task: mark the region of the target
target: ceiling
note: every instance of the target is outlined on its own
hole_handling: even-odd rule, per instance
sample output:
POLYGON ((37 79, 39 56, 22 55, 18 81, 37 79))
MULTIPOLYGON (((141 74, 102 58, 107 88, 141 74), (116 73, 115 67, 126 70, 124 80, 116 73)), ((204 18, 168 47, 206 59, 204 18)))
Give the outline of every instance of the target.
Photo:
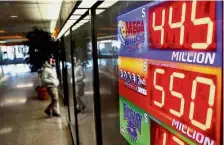
POLYGON ((21 41, 24 37, 26 32, 28 32, 32 27, 37 26, 42 28, 50 32, 51 31, 55 28, 56 21, 58 18, 60 12, 61 6, 62 1, 68 2, 69 4, 70 0, 15 0, 3 1, 1 0, 0 3, 0 43, 8 43, 12 42, 21 41))

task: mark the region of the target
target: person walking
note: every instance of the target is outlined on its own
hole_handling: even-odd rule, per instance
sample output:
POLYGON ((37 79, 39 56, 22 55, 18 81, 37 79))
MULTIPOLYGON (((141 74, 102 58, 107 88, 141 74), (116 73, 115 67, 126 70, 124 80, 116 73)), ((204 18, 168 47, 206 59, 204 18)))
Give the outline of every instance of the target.
POLYGON ((58 112, 58 88, 59 82, 57 78, 56 71, 54 71, 55 61, 54 59, 49 59, 48 62, 47 60, 43 66, 43 69, 41 75, 42 84, 45 88, 46 87, 48 93, 51 98, 51 102, 45 110, 44 112, 49 116, 53 116, 60 117, 60 114, 58 112))
POLYGON ((82 101, 84 94, 84 85, 85 87, 84 81, 85 75, 82 64, 81 65, 81 60, 74 57, 75 69, 75 79, 76 91, 76 95, 77 105, 76 105, 78 113, 83 111, 85 108, 85 104, 83 100, 82 101))

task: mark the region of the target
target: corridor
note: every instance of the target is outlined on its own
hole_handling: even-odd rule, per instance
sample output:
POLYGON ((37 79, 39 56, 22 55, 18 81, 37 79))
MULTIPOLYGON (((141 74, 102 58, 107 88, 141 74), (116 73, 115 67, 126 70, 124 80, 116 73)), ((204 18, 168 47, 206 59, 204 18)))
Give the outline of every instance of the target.
POLYGON ((61 106, 60 110, 63 117, 57 118, 49 118, 42 112, 49 103, 48 101, 42 101, 38 100, 36 93, 34 89, 38 83, 37 76, 29 73, 19 73, 21 74, 7 76, 3 77, 0 81, 0 142, 1 145, 72 145, 72 141, 66 119, 66 114, 61 106))

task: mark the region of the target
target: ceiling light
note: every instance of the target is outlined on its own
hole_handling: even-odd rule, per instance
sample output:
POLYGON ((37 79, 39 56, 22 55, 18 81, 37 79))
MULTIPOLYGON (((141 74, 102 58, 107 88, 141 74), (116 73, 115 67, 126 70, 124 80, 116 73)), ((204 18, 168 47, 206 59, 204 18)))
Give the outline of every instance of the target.
POLYGON ((78 15, 82 15, 89 9, 76 9, 74 13, 72 14, 78 15))
POLYGON ((0 43, 6 43, 6 41, 0 41, 0 43))
POLYGON ((82 16, 80 15, 73 15, 68 19, 73 20, 77 20, 82 16))
POLYGON ((96 0, 82 0, 81 4, 77 7, 79 8, 90 8, 98 1, 96 0))
POLYGON ((79 27, 84 24, 82 23, 78 22, 80 23, 78 23, 74 26, 79 26, 79 27))
POLYGON ((53 33, 55 29, 56 23, 56 21, 52 20, 50 24, 50 32, 53 33))
POLYGON ((106 10, 104 9, 96 9, 96 15, 100 14, 106 10))
POLYGON ((73 31, 79 28, 81 25, 77 25, 73 27, 72 26, 72 31, 73 31))
POLYGON ((115 3, 119 1, 117 0, 106 0, 99 6, 97 7, 100 8, 108 8, 115 4, 115 3))
POLYGON ((73 24, 78 20, 75 20, 71 19, 73 20, 69 20, 65 23, 71 24, 73 24))
POLYGON ((13 18, 17 18, 19 17, 15 15, 13 15, 9 17, 13 18))
POLYGON ((89 15, 83 18, 85 20, 90 20, 91 18, 91 16, 89 15))
POLYGON ((81 20, 79 23, 83 24, 89 22, 91 20, 81 20))
POLYGON ((64 35, 65 37, 69 35, 70 33, 70 31, 67 31, 64 35))
MULTIPOLYGON (((80 22, 75 25, 74 27, 79 28, 80 27, 85 23, 83 22, 80 21, 80 22)), ((74 30, 75 28, 72 29, 74 30)))

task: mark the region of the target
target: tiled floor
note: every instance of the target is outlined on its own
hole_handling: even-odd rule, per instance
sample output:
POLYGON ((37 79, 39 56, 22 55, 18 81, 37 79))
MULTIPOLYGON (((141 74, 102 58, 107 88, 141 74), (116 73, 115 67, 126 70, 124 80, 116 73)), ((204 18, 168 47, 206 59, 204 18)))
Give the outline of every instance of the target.
POLYGON ((65 115, 65 110, 64 112, 62 107, 61 110, 62 117, 58 118, 47 118, 43 111, 49 102, 47 101, 39 101, 36 96, 34 89, 36 80, 36 76, 26 73, 27 74, 13 75, 15 76, 4 77, 0 82, 0 144, 3 145, 72 145, 71 135, 70 134, 65 115))

